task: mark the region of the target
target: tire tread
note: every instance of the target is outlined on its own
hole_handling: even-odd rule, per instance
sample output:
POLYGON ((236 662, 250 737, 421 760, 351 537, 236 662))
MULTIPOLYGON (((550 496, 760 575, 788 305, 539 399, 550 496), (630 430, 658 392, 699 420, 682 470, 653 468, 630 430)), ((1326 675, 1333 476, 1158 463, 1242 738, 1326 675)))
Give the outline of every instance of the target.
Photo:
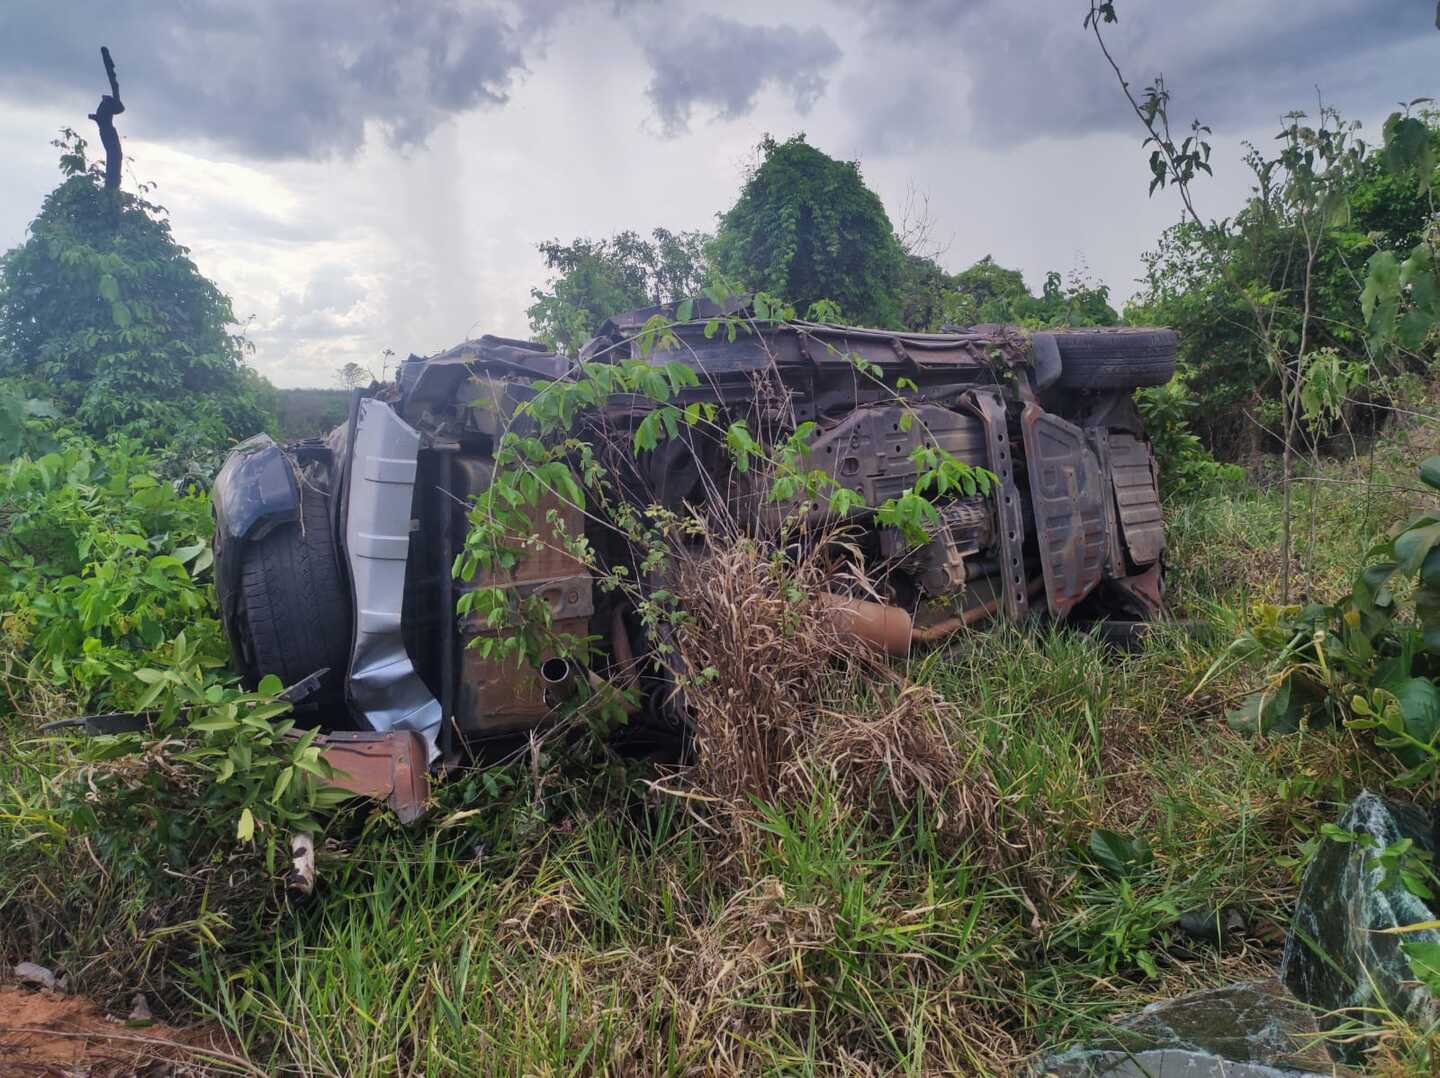
POLYGON ((1060 332, 1055 334, 1062 361, 1061 374, 1056 384, 1070 388, 1088 390, 1131 389, 1163 385, 1172 378, 1175 370, 1178 338, 1173 330, 1151 329, 1106 329, 1100 330, 1060 332))
POLYGON ((247 548, 240 572, 238 600, 248 652, 249 679, 256 682, 266 674, 275 673, 288 686, 325 666, 330 669, 323 686, 326 692, 336 691, 343 681, 350 645, 350 607, 332 539, 327 496, 314 490, 304 491, 299 522, 277 528, 247 548))

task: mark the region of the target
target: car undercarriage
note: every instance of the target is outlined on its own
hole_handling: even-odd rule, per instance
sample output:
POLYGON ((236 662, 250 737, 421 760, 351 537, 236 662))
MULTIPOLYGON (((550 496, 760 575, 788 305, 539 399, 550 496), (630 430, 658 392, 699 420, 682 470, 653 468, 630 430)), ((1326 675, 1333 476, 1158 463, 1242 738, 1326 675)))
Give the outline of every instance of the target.
POLYGON ((571 681, 628 679, 634 708, 648 726, 684 732, 683 704, 654 654, 653 631, 636 614, 635 590, 598 587, 597 568, 629 563, 638 589, 656 588, 622 531, 552 491, 524 509, 536 534, 585 538, 596 559, 589 563, 564 542, 518 543, 507 561, 458 579, 453 570, 466 542, 470 508, 495 481, 502 440, 533 428, 532 401, 549 386, 572 382, 601 364, 679 362, 697 375, 672 401, 676 409, 700 403, 718 418, 636 450, 635 434, 658 403, 634 393, 613 395, 575 415, 569 437, 587 448, 628 503, 725 521, 782 546, 788 528, 845 529, 845 548, 870 585, 826 595, 827 614, 859 641, 899 657, 991 619, 1134 623, 1162 617, 1164 540, 1155 462, 1134 401, 1134 389, 1164 383, 1174 371, 1175 335, 1167 330, 1102 329, 1028 333, 1010 326, 973 326, 930 335, 757 318, 745 307, 645 309, 609 320, 575 358, 529 342, 486 336, 401 364, 396 380, 354 393, 348 421, 326 437, 281 445, 262 435, 236 448, 215 483, 217 589, 234 659, 248 684, 275 673, 288 685, 320 672, 317 689, 302 706, 325 730, 399 734, 405 752, 436 762, 515 742, 561 710, 571 681), (594 642, 582 662, 558 653, 519 661, 483 641, 507 630, 466 610, 465 593, 484 588, 545 605, 551 631, 594 642), (739 468, 718 431, 739 422, 764 446, 805 429, 807 466, 846 494, 842 512, 800 489, 777 494, 764 470, 739 468), (914 488, 926 451, 994 478, 989 490, 949 490, 933 499, 935 516, 921 540, 879 520, 876 508, 914 488), (659 320, 670 347, 655 353, 645 335, 659 320), (719 319, 741 332, 714 331, 719 319))

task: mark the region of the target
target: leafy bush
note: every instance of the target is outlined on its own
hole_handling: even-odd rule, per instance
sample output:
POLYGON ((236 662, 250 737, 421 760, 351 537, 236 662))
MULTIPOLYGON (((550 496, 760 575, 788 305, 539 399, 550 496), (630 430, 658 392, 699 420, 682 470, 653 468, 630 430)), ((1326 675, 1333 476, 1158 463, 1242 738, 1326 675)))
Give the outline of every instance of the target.
MULTIPOLYGON (((1261 608, 1256 623, 1233 644, 1233 651, 1266 658, 1270 676, 1265 688, 1251 695, 1228 716, 1233 726, 1259 733, 1294 731, 1302 722, 1339 724, 1370 732, 1375 745, 1393 752, 1407 769, 1397 781, 1440 792, 1440 583, 1440 513, 1431 510, 1412 517, 1391 539, 1372 548, 1349 593, 1331 604, 1261 608), (1400 600, 1409 591, 1408 609, 1400 600)), ((1435 274, 1435 244, 1440 232, 1433 215, 1403 264, 1387 249, 1373 254, 1360 300, 1373 355, 1418 345, 1440 328, 1440 303, 1435 274)), ((1410 181, 1428 200, 1435 166, 1436 129, 1417 118, 1397 112, 1386 122, 1386 145, 1378 154, 1395 177, 1410 181)), ((1419 479, 1432 491, 1440 491, 1440 457, 1430 457, 1419 466, 1419 479)), ((1305 408, 1316 411, 1325 406, 1323 399, 1305 408)))
POLYGON ((199 854, 259 837, 268 870, 273 873, 282 859, 285 833, 319 830, 318 811, 335 806, 348 795, 323 784, 334 774, 314 743, 319 730, 296 731, 278 679, 269 675, 254 693, 244 693, 214 676, 217 665, 181 632, 167 645, 165 667, 136 669, 135 680, 148 688, 135 704, 154 713, 149 730, 86 742, 80 752, 85 765, 71 782, 58 809, 71 828, 114 846, 106 851, 111 861, 130 860, 138 866, 167 864, 181 868, 199 854))
MULTIPOLYGON (((1345 178, 1342 196, 1327 208, 1311 274, 1296 270, 1306 242, 1305 208, 1286 197, 1278 178, 1288 170, 1252 150, 1245 162, 1257 173, 1255 195, 1236 216, 1209 227, 1188 219, 1167 230, 1146 258, 1146 273, 1137 303, 1126 309, 1127 321, 1168 325, 1180 331, 1182 366, 1193 372, 1196 430, 1209 448, 1230 458, 1252 454, 1267 444, 1262 429, 1282 430, 1281 417, 1261 415, 1264 405, 1278 402, 1277 351, 1296 369, 1308 363, 1313 352, 1329 350, 1339 364, 1356 364, 1369 373, 1379 358, 1387 360, 1379 375, 1427 367, 1434 355, 1416 318, 1397 336, 1402 347, 1381 358, 1370 325, 1378 317, 1395 317, 1401 290, 1410 285, 1400 266, 1422 249, 1435 217, 1428 191, 1437 164, 1433 147, 1440 146, 1440 116, 1430 111, 1418 116, 1396 114, 1387 125, 1387 143, 1364 154, 1345 178), (1362 295, 1355 282, 1365 277, 1368 260, 1374 285, 1362 295), (1269 330, 1257 332, 1255 309, 1263 310, 1269 330), (1410 141, 1394 152, 1393 132, 1410 141), (1294 357, 1303 338, 1307 355, 1294 357)), ((1306 421, 1312 435, 1323 435, 1338 423, 1372 423, 1379 412, 1356 405, 1368 399, 1364 385, 1352 387, 1342 413, 1326 415, 1308 408, 1306 421)))
POLYGON ((887 327, 899 326, 899 293, 905 257, 879 197, 865 185, 857 163, 837 161, 806 142, 802 133, 781 143, 768 136, 759 145, 762 160, 745 184, 735 205, 722 216, 712 251, 714 267, 746 288, 788 298, 799 311, 822 299, 833 300, 851 323, 887 327))
POLYGON ((120 437, 106 444, 60 428, 46 435, 60 444, 53 451, 0 464, 0 644, 9 657, 12 677, 23 677, 82 706, 128 707, 143 687, 126 675, 150 663, 168 641, 183 629, 209 659, 220 662, 225 655, 212 592, 203 578, 209 565, 210 507, 206 495, 154 478, 155 456, 132 439, 120 437))
POLYGON ((273 427, 273 389, 243 362, 248 345, 238 331, 229 299, 194 266, 186 249, 175 242, 163 209, 143 196, 103 188, 101 170, 87 161, 84 140, 68 129, 58 143, 63 182, 48 195, 24 242, 0 258, 0 375, 29 379, 94 437, 123 433, 183 457, 273 427))
POLYGON ((1185 382, 1179 377, 1163 386, 1146 388, 1137 392, 1136 400, 1160 470, 1161 493, 1166 498, 1199 495, 1219 484, 1241 482, 1244 477, 1243 469, 1236 465, 1217 462, 1189 425, 1189 416, 1196 405, 1185 382))
MULTIPOLYGON (((76 972, 78 985, 107 992, 118 986, 163 992, 178 970, 194 965, 196 947, 221 944, 227 934, 273 907, 273 875, 284 861, 288 833, 319 830, 320 818, 341 796, 325 784, 332 774, 311 734, 296 731, 274 679, 245 694, 225 667, 226 651, 209 582, 211 515, 206 493, 155 478, 156 453, 121 435, 104 444, 32 414, 22 430, 28 453, 0 463, 0 755, 17 763, 1 772, 0 859, 8 868, 0 910, 0 960, 53 956, 76 972), (37 737, 36 724, 94 710, 145 711, 151 723, 141 731, 101 737, 37 737)), ((14 393, 0 399, 0 416, 23 412, 14 393)))
POLYGON ((707 274, 703 248, 710 238, 699 231, 674 233, 657 227, 648 241, 629 229, 605 240, 578 239, 566 245, 553 240, 541 243, 538 248, 553 276, 546 289, 531 289, 532 305, 527 311, 532 332, 545 343, 561 349, 578 349, 610 316, 639 307, 673 302, 698 293, 707 274))
POLYGON ((1039 296, 1031 292, 1020 271, 1001 266, 989 254, 959 273, 947 273, 930 257, 907 255, 900 294, 901 322, 909 330, 935 332, 947 324, 1016 323, 1032 329, 1116 325, 1120 317, 1110 304, 1108 286, 1093 284, 1082 267, 1066 277, 1053 270, 1047 273, 1039 296))
MULTIPOLYGON (((1232 726, 1253 733, 1290 733, 1306 722, 1315 725, 1340 725, 1369 732, 1371 743, 1390 752, 1407 769, 1398 778, 1399 784, 1440 791, 1440 692, 1435 679, 1440 673, 1440 514, 1429 512, 1414 516, 1394 537, 1371 550, 1372 562, 1357 574, 1352 591, 1333 604, 1313 603, 1303 608, 1262 606, 1250 626, 1231 647, 1232 654, 1266 657, 1269 674, 1266 685, 1227 715, 1232 726), (1395 590, 1396 576, 1407 582, 1410 602, 1403 604, 1395 590)), ((1420 466, 1420 480, 1440 492, 1440 457, 1431 457, 1420 466)))

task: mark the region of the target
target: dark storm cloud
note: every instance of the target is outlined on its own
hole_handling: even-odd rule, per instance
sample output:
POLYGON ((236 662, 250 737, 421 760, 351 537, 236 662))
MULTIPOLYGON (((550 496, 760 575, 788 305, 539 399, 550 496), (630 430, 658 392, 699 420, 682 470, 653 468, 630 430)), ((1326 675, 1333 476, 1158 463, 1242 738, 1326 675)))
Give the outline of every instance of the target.
POLYGON ((104 85, 97 45, 108 43, 115 57, 127 111, 123 125, 136 133, 209 138, 260 157, 311 157, 351 153, 364 142, 366 122, 377 124, 397 147, 420 143, 448 114, 505 102, 514 81, 564 5, 564 0, 541 0, 509 6, 487 3, 320 0, 189 0, 176 4, 139 0, 5 0, 0 5, 0 94, 34 103, 73 99, 80 117, 93 108, 104 85))
MULTIPOLYGON (((1119 23, 1104 28, 1108 45, 1137 94, 1162 72, 1173 95, 1172 120, 1184 126, 1196 115, 1217 127, 1246 130, 1274 122, 1289 108, 1315 110, 1316 90, 1348 114, 1368 117, 1400 97, 1434 93, 1440 41, 1430 0, 1305 0, 1215 0, 1202 4, 1178 4, 1165 0, 1118 0, 1119 23)), ((845 0, 861 16, 874 50, 900 46, 917 58, 909 65, 890 65, 897 77, 847 87, 847 101, 871 103, 859 120, 866 148, 902 149, 957 126, 995 146, 1037 138, 1131 129, 1137 123, 1097 45, 1081 26, 1088 0, 1058 0, 1020 4, 996 0, 845 0)))
POLYGON ((761 89, 772 85, 787 91, 800 111, 807 111, 826 89, 825 71, 839 60, 842 52, 828 33, 817 27, 802 29, 791 26, 768 27, 743 24, 727 17, 694 15, 662 34, 648 37, 643 49, 654 74, 647 89, 666 135, 685 132, 695 105, 712 107, 721 118, 729 119, 749 114, 761 89))

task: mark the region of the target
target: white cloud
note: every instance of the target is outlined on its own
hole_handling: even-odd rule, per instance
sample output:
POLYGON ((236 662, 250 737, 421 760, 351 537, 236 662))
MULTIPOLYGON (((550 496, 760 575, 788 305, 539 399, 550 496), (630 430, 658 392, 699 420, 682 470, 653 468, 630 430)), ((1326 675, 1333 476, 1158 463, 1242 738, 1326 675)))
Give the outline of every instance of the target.
MULTIPOLYGON (((636 228, 708 229, 732 202, 761 135, 807 131, 811 142, 837 157, 860 159, 865 177, 896 213, 910 184, 928 193, 938 233, 953 239, 943 261, 957 269, 986 254, 1023 269, 1032 285, 1083 258, 1121 300, 1140 269, 1139 254, 1179 212, 1165 194, 1149 200, 1141 135, 1070 2, 911 5, 904 12, 887 0, 808 0, 778 8, 762 0, 727 3, 723 17, 748 27, 819 27, 835 58, 790 64, 785 49, 748 56, 726 23, 698 1, 549 0, 544 7, 506 6, 514 32, 535 43, 498 106, 440 92, 423 141, 398 150, 392 142, 394 115, 378 110, 345 137, 348 154, 276 159, 231 136, 224 115, 168 126, 145 65, 116 48, 128 105, 120 124, 136 177, 151 181, 198 265, 230 294, 256 345, 256 368, 280 385, 328 384, 346 361, 373 365, 382 350, 430 353, 477 331, 524 336, 530 289, 544 280, 536 242, 636 228), (690 128, 658 139, 656 79, 680 115, 696 117, 690 128), (668 50, 668 69, 654 63, 658 50, 690 40, 676 28, 695 27, 697 48, 668 50)), ((1143 83, 1147 65, 1165 65, 1188 113, 1198 87, 1231 101, 1215 137, 1216 178, 1198 189, 1203 212, 1230 214, 1247 191, 1239 156, 1241 138, 1264 139, 1295 88, 1255 57, 1217 67, 1228 43, 1255 34, 1290 10, 1276 0, 1187 7, 1126 0, 1115 42, 1143 83)), ((58 177, 48 139, 64 123, 82 127, 101 87, 93 27, 57 16, 42 22, 53 39, 27 44, 79 73, 41 93, 0 76, 0 135, 7 162, 0 174, 0 250, 14 244, 58 177)), ((1336 103, 1372 123, 1386 101, 1422 95, 1440 35, 1421 24, 1408 39, 1372 29, 1361 43, 1372 52, 1356 74, 1322 48, 1350 18, 1338 0, 1321 0, 1290 26, 1297 40, 1288 56, 1311 57, 1295 78, 1323 81, 1336 103)), ((173 94, 195 84, 198 103, 213 102, 218 80, 197 55, 174 57, 173 94)), ((17 8, 38 9, 42 0, 10 0, 0 23, 17 8)), ((1388 0, 1371 18, 1399 18, 1402 6, 1388 0)), ((332 6, 312 6, 314 19, 336 18, 332 6)), ((353 26, 374 27, 379 16, 364 14, 353 26)))

